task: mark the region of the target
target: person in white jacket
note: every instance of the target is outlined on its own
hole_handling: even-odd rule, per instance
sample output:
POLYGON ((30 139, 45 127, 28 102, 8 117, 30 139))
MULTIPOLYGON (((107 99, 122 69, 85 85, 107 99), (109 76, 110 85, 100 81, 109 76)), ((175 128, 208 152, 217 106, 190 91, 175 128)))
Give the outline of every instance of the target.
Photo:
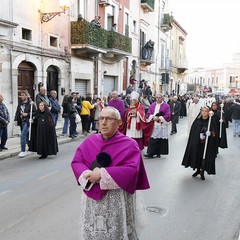
POLYGON ((202 105, 200 101, 199 102, 199 97, 195 97, 194 96, 193 101, 190 105, 188 111, 188 132, 189 134, 192 124, 200 112, 200 111, 202 107, 202 105))

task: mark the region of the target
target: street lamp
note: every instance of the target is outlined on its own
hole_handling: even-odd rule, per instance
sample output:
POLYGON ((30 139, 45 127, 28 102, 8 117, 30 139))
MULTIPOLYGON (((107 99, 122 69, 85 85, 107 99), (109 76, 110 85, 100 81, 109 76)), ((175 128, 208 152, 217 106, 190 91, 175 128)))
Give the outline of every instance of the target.
POLYGON ((64 15, 66 11, 69 7, 69 0, 59 0, 60 7, 63 11, 56 12, 42 13, 41 10, 39 10, 40 14, 41 23, 50 21, 52 19, 56 16, 59 15, 59 17, 61 13, 64 13, 64 15))

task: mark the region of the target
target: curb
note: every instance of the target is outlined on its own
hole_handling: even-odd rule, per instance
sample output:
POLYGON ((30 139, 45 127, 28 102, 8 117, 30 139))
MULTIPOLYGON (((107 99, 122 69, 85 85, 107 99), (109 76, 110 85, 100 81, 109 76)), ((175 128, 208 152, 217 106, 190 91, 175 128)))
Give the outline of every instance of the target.
MULTIPOLYGON (((8 158, 14 157, 18 155, 20 151, 20 146, 17 147, 18 148, 13 148, 6 151, 2 151, 0 154, 0 161, 4 160, 8 158)), ((71 138, 66 138, 62 139, 58 137, 57 140, 58 138, 58 145, 59 145, 73 141, 77 140, 78 139, 82 141, 83 140, 87 137, 79 135, 76 139, 72 140, 71 138)), ((18 144, 20 145, 20 143, 18 144)))

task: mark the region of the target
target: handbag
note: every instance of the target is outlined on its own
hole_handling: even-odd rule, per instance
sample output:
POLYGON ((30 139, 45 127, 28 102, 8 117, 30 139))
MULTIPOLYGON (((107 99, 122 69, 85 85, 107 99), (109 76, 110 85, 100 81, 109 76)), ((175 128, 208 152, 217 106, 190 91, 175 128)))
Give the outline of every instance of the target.
POLYGON ((81 122, 81 118, 79 114, 76 114, 75 119, 75 123, 77 124, 81 122))

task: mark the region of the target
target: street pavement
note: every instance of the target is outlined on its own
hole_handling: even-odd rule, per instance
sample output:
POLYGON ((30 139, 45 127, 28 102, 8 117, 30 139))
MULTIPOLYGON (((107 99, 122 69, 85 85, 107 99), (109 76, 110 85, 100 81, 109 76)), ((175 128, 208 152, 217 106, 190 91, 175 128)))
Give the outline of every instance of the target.
MULTIPOLYGON (((20 138, 19 136, 9 137, 8 139, 5 147, 9 148, 7 149, 9 150, 4 150, 0 152, 0 161, 12 157, 17 156, 20 152, 21 151, 20 146, 20 138)), ((57 138, 58 144, 62 144, 73 141, 72 139, 67 136, 61 136, 62 130, 62 123, 60 120, 56 128, 57 138)), ((85 135, 81 134, 79 134, 77 138, 74 140, 78 140, 85 139, 86 137, 85 135)), ((80 133, 81 133, 81 124, 78 124, 77 127, 77 131, 80 133)), ((92 133, 94 133, 93 131, 92 133)))
MULTIPOLYGON (((170 150, 169 155, 151 159, 144 159, 145 165, 151 188, 144 191, 137 191, 137 229, 140 240, 239 240, 240 220, 240 166, 239 162, 240 146, 240 138, 232 137, 232 126, 227 130, 229 149, 220 149, 216 164, 217 175, 206 175, 206 180, 202 181, 199 177, 192 178, 193 169, 180 166, 188 138, 187 133, 187 118, 183 118, 178 125, 178 133, 170 136, 169 143, 170 150)), ((58 138, 59 141, 67 141, 59 146, 59 152, 57 156, 50 156, 46 159, 40 161, 35 153, 21 159, 15 156, 0 162, 0 240, 64 240, 69 239, 82 240, 78 238, 80 208, 79 203, 82 192, 81 188, 77 184, 70 166, 71 161, 78 146, 86 137, 81 135, 75 141, 65 138, 58 138)), ((16 142, 18 151, 20 150, 17 138, 16 142)), ((143 154, 147 153, 145 148, 143 154)))

